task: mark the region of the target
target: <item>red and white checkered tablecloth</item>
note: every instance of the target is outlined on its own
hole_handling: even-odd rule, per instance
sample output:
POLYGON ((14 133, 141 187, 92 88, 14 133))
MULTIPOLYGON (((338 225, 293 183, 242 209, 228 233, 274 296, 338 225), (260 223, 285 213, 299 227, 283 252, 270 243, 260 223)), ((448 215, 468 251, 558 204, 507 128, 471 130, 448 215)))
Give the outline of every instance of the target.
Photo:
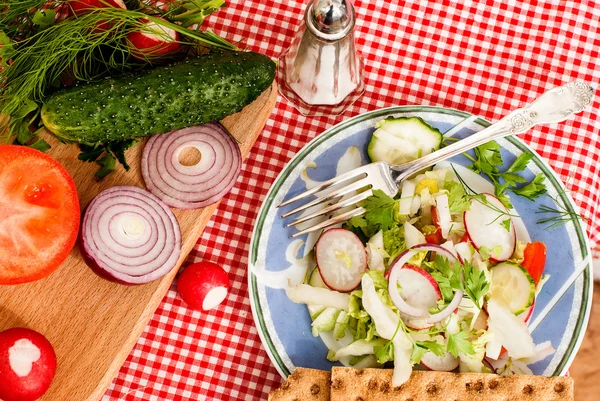
MULTIPOLYGON (((365 58, 366 92, 344 115, 335 117, 303 117, 280 96, 264 130, 246 161, 237 185, 224 199, 190 255, 189 261, 211 260, 225 267, 231 278, 231 290, 225 302, 215 310, 205 314, 187 308, 172 286, 106 394, 103 400, 266 400, 268 392, 281 381, 262 346, 253 322, 247 288, 247 257, 252 229, 261 203, 275 177, 302 146, 329 127, 354 115, 386 106, 424 104, 460 109, 494 121, 550 88, 578 78, 600 87, 600 2, 509 2, 463 1, 448 5, 443 2, 409 1, 405 2, 354 0, 358 18, 356 33, 359 48, 365 58)), ((547 160, 567 185, 581 210, 593 248, 600 242, 600 141, 599 100, 595 101, 594 108, 555 128, 536 128, 521 137, 547 160)), ((287 47, 303 15, 304 3, 290 0, 280 2, 231 0, 228 6, 209 18, 206 24, 233 41, 245 40, 250 50, 262 52, 275 59, 287 47)))

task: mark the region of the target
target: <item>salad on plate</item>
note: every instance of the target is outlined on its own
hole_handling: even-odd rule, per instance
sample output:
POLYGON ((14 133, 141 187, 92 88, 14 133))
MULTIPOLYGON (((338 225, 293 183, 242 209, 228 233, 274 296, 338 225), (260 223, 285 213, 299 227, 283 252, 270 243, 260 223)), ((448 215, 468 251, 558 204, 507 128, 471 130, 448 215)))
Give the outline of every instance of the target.
MULTIPOLYGON (((393 385, 398 386, 408 380, 413 369, 422 368, 438 371, 493 372, 500 374, 533 374, 527 366, 544 359, 555 352, 550 342, 534 344, 527 323, 533 312, 536 296, 550 276, 544 274, 546 248, 543 242, 532 242, 518 214, 512 207, 506 191, 533 198, 544 192, 543 181, 536 178, 530 183, 518 187, 514 184, 523 182, 517 173, 525 169, 530 156, 524 153, 503 173, 494 176, 493 154, 495 143, 489 143, 476 150, 471 169, 450 163, 442 163, 403 182, 394 198, 376 189, 361 205, 367 212, 340 225, 312 234, 313 239, 307 239, 301 263, 303 278, 287 281, 286 294, 294 302, 306 304, 312 320, 312 335, 321 337, 329 350, 326 358, 353 367, 380 367, 394 364, 393 385), (480 172, 488 174, 492 183, 479 176, 480 172)), ((409 161, 438 149, 442 144, 442 134, 419 118, 385 119, 377 124, 368 148, 371 161, 383 160, 395 164, 409 161)))

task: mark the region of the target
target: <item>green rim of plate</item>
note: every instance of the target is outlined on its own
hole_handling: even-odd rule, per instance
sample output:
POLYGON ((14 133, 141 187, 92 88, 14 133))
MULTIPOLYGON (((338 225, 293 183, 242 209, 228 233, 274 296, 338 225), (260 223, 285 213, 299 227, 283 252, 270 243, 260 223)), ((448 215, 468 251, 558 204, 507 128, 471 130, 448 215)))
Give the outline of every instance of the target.
MULTIPOLYGON (((297 153, 283 169, 272 185, 259 212, 258 218, 251 238, 250 261, 253 266, 256 262, 259 242, 267 212, 271 207, 275 195, 294 169, 316 148, 323 142, 352 126, 366 120, 390 115, 396 113, 422 113, 427 112, 469 118, 472 114, 453 109, 430 106, 397 106, 364 113, 351 118, 332 127, 316 137, 297 153)), ((583 338, 583 333, 588 321, 591 305, 591 296, 592 286, 590 262, 584 272, 583 292, 580 306, 580 310, 571 340, 565 352, 564 356, 555 369, 553 376, 564 375, 566 371, 566 366, 570 364, 583 338)), ((287 377, 290 373, 276 349, 270 336, 265 323, 259 298, 256 277, 253 273, 249 271, 250 300, 255 322, 262 341, 278 370, 287 377)), ((515 136, 504 138, 523 152, 527 152, 534 155, 532 160, 542 172, 558 193, 561 200, 570 212, 576 213, 572 199, 566 193, 566 189, 549 165, 530 147, 515 136)), ((574 220, 574 225, 583 261, 589 255, 589 247, 586 235, 579 220, 574 220)), ((488 121, 478 117, 474 122, 484 127, 492 124, 488 121)))

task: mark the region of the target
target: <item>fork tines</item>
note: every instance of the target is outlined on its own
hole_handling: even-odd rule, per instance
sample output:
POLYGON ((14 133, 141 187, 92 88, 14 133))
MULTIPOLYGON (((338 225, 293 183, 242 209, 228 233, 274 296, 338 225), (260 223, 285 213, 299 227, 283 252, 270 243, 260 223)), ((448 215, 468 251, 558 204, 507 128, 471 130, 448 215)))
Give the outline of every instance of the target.
POLYGON ((307 215, 300 217, 285 226, 286 228, 307 222, 320 216, 331 216, 331 218, 313 225, 313 226, 295 233, 292 237, 296 237, 306 233, 340 223, 350 218, 364 213, 366 211, 361 207, 357 207, 350 210, 343 210, 357 205, 372 194, 372 185, 367 173, 367 169, 363 166, 324 182, 282 203, 277 207, 282 207, 298 201, 303 200, 313 195, 321 195, 315 199, 305 203, 298 207, 281 215, 281 219, 322 205, 319 209, 307 215), (343 212, 340 214, 334 215, 337 212, 343 212))

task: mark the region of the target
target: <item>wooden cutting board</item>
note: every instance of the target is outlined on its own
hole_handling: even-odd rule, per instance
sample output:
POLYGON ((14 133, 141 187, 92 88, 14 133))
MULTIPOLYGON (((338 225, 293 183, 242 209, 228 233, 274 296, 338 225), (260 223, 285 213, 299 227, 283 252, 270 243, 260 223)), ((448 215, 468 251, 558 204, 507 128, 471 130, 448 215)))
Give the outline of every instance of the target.
MULTIPOLYGON (((0 331, 13 327, 27 327, 43 333, 53 345, 58 359, 57 373, 51 387, 42 400, 63 401, 96 400, 100 399, 123 363, 169 288, 180 266, 184 261, 216 208, 216 204, 203 209, 189 211, 173 210, 181 227, 183 242, 181 255, 177 267, 161 279, 142 286, 127 286, 113 283, 96 276, 85 264, 76 245, 66 261, 49 277, 32 283, 10 286, 0 286, 0 331)), ((78 146, 61 144, 48 133, 43 136, 53 147, 48 153, 62 163, 72 175, 77 186, 82 210, 96 194, 109 187, 117 185, 135 185, 145 188, 139 167, 144 142, 127 151, 127 158, 132 168, 128 173, 120 167, 99 184, 94 179, 97 164, 78 161, 78 146)), ((254 102, 238 113, 223 120, 224 125, 239 142, 242 156, 246 157, 263 128, 274 106, 278 90, 275 83, 254 102)))

